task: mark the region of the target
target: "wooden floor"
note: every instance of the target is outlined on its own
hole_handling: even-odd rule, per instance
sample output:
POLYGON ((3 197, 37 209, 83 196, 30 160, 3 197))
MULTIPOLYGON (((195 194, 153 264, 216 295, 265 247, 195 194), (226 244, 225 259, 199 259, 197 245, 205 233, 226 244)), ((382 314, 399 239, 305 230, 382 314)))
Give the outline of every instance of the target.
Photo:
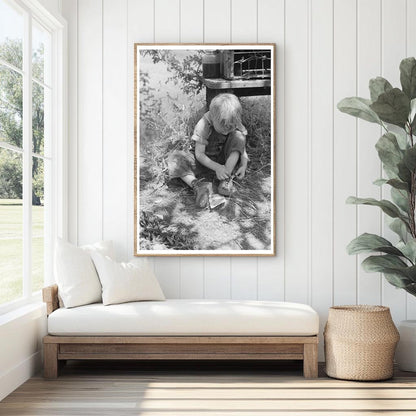
POLYGON ((328 379, 320 365, 320 377, 315 380, 304 380, 299 363, 277 364, 248 362, 242 363, 194 363, 70 362, 57 380, 44 380, 41 376, 33 377, 0 403, 0 415, 43 415, 66 416, 111 415, 188 416, 207 415, 230 416, 245 415, 262 416, 277 415, 302 416, 323 415, 349 416, 372 415, 416 415, 416 374, 396 372, 392 380, 381 382, 352 382, 328 379))

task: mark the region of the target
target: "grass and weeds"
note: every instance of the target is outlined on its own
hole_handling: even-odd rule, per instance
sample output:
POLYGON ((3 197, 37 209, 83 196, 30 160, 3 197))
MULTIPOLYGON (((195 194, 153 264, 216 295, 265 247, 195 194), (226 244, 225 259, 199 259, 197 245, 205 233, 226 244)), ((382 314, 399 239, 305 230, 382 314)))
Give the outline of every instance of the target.
MULTIPOLYGON (((140 250, 268 250, 271 245, 271 149, 271 96, 241 98, 243 110, 243 123, 248 131, 247 142, 247 152, 250 160, 245 178, 240 181, 234 181, 237 192, 227 199, 226 204, 213 210, 195 208, 193 191, 179 180, 169 180, 166 160, 169 153, 175 150, 191 151, 193 146, 191 138, 195 126, 206 110, 204 92, 184 94, 178 85, 169 82, 154 84, 148 73, 140 73, 140 145, 139 164, 140 187, 139 204, 140 250)), ((163 74, 163 62, 152 65, 152 74, 157 74, 158 68, 163 74)), ((214 179, 214 193, 219 182, 214 179)))

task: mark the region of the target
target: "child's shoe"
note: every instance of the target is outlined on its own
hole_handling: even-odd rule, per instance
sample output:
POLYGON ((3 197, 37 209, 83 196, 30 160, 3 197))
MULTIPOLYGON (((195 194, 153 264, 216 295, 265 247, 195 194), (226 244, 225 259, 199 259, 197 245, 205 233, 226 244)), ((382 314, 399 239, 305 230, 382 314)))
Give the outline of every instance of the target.
POLYGON ((235 191, 235 186, 234 188, 233 180, 231 178, 224 180, 220 181, 219 185, 218 186, 218 193, 224 196, 228 196, 232 195, 235 191))
POLYGON ((202 180, 194 180, 192 183, 192 187, 194 191, 195 195, 195 200, 197 207, 202 208, 204 208, 208 206, 209 202, 209 198, 213 191, 212 187, 212 183, 202 180))

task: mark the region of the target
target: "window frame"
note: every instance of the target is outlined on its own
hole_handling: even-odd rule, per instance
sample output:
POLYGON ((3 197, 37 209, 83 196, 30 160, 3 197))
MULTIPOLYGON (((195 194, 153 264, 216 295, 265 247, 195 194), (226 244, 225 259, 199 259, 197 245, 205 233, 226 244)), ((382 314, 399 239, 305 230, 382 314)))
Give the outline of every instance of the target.
POLYGON ((67 191, 68 187, 67 160, 67 76, 67 23, 63 18, 52 13, 46 9, 36 0, 14 0, 13 3, 24 13, 23 66, 21 72, 23 76, 23 142, 22 149, 3 143, 0 147, 21 153, 23 157, 23 257, 23 295, 17 299, 0 305, 0 315, 9 312, 27 304, 41 300, 40 291, 32 293, 32 163, 33 157, 40 157, 51 164, 49 178, 45 178, 45 185, 49 181, 50 198, 48 215, 49 221, 44 223, 45 231, 49 237, 44 240, 44 271, 44 286, 54 283, 53 268, 53 253, 54 243, 57 237, 67 238, 68 232, 67 191), (32 25, 33 19, 51 34, 50 54, 51 64, 51 77, 49 85, 51 94, 50 103, 51 120, 50 133, 50 154, 42 156, 32 151, 32 85, 33 81, 32 68, 32 25))

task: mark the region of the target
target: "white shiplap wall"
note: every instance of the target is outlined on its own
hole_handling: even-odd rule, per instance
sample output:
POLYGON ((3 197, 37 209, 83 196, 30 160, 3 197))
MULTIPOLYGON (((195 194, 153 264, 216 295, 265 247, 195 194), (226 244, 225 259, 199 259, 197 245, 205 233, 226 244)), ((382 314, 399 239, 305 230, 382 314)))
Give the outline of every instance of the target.
POLYGON ((277 225, 278 255, 274 258, 157 258, 153 260, 155 271, 168 297, 201 298, 275 299, 310 303, 319 312, 323 324, 331 304, 382 303, 391 306, 395 320, 416 317, 416 300, 384 283, 378 274, 369 275, 360 271, 359 258, 346 255, 345 246, 358 232, 386 232, 380 212, 370 207, 355 207, 344 204, 347 195, 380 196, 380 190, 370 183, 380 175, 380 165, 373 147, 380 132, 376 126, 360 122, 337 111, 335 105, 343 97, 357 94, 367 96, 367 79, 382 74, 397 85, 399 81, 398 65, 401 58, 416 53, 416 29, 411 18, 416 12, 415 0, 120 0, 62 0, 62 10, 69 23, 70 83, 70 143, 69 147, 70 183, 70 239, 79 245, 101 239, 114 239, 119 259, 130 259, 133 251, 133 42, 274 42, 277 46, 277 225))

